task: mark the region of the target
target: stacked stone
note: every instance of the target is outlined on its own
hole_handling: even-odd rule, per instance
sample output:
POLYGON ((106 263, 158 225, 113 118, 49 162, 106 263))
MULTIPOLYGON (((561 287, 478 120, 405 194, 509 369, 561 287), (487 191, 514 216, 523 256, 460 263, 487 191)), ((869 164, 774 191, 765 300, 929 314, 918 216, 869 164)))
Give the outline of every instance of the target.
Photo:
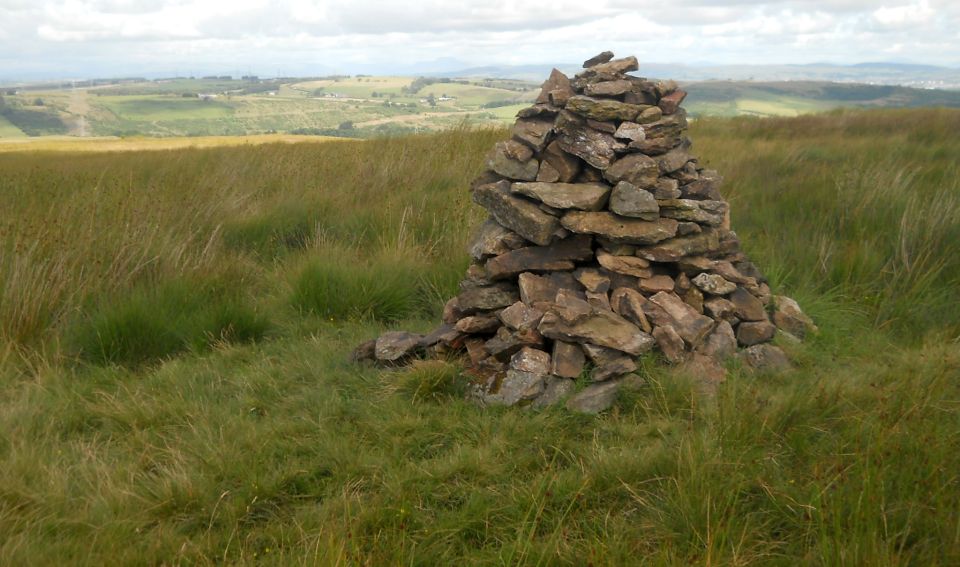
POLYGON ((765 278, 741 251, 738 237, 730 228, 729 206, 719 194, 720 175, 702 168, 690 152, 686 114, 680 106, 686 94, 673 82, 653 82, 626 74, 639 68, 635 57, 614 60, 611 52, 605 52, 589 60, 573 79, 554 69, 533 106, 520 111, 510 140, 498 143, 488 160, 488 169, 472 186, 473 200, 490 212, 490 218, 480 227, 468 249, 474 260, 461 283, 461 293, 445 305, 442 327, 426 336, 394 331, 358 347, 354 357, 393 366, 423 355, 434 357, 465 351, 482 400, 492 403, 549 406, 573 394, 577 378, 589 376, 591 385, 567 399, 570 409, 593 412, 604 409, 637 368, 636 357, 657 348, 670 363, 685 363, 709 381, 722 379, 722 360, 739 355, 745 364, 761 368, 789 365, 782 350, 768 343, 780 332, 797 340, 816 328, 791 298, 773 296, 765 278))

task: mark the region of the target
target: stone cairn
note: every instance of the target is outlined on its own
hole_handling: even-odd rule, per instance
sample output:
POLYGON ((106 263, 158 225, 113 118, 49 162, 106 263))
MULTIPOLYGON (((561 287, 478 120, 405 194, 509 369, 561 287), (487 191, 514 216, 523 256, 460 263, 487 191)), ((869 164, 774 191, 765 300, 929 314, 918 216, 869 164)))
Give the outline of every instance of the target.
POLYGON ((817 328, 792 299, 773 295, 762 274, 741 251, 738 237, 730 228, 729 206, 718 190, 721 180, 717 172, 703 169, 690 154, 686 115, 680 105, 686 95, 673 81, 655 82, 625 74, 639 68, 635 57, 614 60, 611 52, 590 59, 572 80, 554 68, 533 105, 519 112, 509 140, 498 143, 489 158, 487 171, 471 185, 473 200, 491 213, 468 247, 473 261, 460 285, 462 291, 444 306, 443 325, 428 335, 392 331, 355 349, 353 358, 392 367, 422 357, 441 358, 466 352, 477 398, 487 403, 544 407, 565 400, 569 409, 594 413, 610 407, 620 386, 638 380, 636 357, 657 348, 668 363, 683 364, 708 386, 724 379, 723 360, 735 356, 754 368, 782 368, 790 364, 782 350, 768 343, 780 332, 788 340, 798 340, 817 328), (577 392, 577 378, 590 382, 577 392))

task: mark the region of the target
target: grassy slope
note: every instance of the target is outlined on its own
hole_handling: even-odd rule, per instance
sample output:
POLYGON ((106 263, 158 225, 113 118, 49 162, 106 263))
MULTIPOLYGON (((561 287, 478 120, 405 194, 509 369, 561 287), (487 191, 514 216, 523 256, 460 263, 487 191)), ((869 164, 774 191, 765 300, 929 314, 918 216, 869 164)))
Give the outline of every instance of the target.
POLYGON ((735 369, 715 400, 695 396, 689 380, 648 360, 647 387, 623 396, 611 414, 595 419, 552 411, 480 409, 458 400, 457 365, 440 362, 401 372, 382 372, 345 363, 348 348, 388 326, 427 329, 464 268, 465 228, 483 217, 464 192, 498 131, 371 142, 113 154, 0 155, 1 320, 6 348, 0 402, 0 564, 262 563, 267 564, 634 564, 643 559, 660 564, 956 564, 960 559, 960 458, 953 444, 960 431, 960 317, 956 309, 960 279, 960 197, 955 160, 960 113, 939 110, 836 114, 788 120, 704 120, 693 131, 698 153, 725 174, 736 227, 757 263, 816 318, 823 331, 809 344, 791 348, 799 368, 782 376, 752 376, 735 369))

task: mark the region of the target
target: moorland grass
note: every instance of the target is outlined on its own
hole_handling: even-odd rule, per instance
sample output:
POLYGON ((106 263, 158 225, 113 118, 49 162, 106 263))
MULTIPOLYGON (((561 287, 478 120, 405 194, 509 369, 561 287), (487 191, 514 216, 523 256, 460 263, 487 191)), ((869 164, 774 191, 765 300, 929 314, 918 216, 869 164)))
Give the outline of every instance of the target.
POLYGON ((775 290, 795 296, 822 329, 804 345, 785 344, 797 367, 781 375, 752 374, 735 366, 714 399, 698 395, 694 379, 644 358, 645 385, 623 394, 609 414, 596 418, 564 412, 475 407, 462 399, 464 384, 457 361, 430 362, 397 372, 350 365, 348 350, 388 327, 428 331, 467 264, 463 244, 483 215, 465 190, 489 146, 506 132, 461 129, 434 136, 355 142, 112 154, 9 154, 0 156, 0 338, 0 564, 110 564, 423 565, 468 564, 953 565, 960 562, 960 341, 957 155, 960 112, 921 110, 841 113, 781 120, 702 120, 691 129, 699 155, 724 174, 735 227, 755 262, 769 273, 775 290))

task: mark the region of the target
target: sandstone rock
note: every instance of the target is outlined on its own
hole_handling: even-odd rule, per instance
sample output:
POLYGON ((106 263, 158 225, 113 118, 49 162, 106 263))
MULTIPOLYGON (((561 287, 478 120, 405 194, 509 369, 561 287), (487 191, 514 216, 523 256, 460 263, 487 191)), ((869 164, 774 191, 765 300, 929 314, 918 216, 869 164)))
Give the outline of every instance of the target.
POLYGON ((511 357, 509 368, 523 372, 528 372, 536 374, 545 375, 549 373, 551 368, 550 359, 550 355, 543 351, 529 347, 524 347, 511 357))
POLYGON ((536 330, 512 331, 505 327, 500 327, 495 336, 484 343, 484 347, 491 356, 502 361, 508 360, 511 356, 526 346, 533 347, 541 347, 544 343, 543 338, 536 330))
POLYGON ((554 166, 545 160, 540 162, 539 168, 536 180, 540 182, 546 182, 551 183, 559 181, 560 177, 559 173, 554 166))
POLYGON ((552 366, 551 371, 554 375, 567 378, 575 378, 579 377, 583 370, 585 362, 585 355, 580 345, 573 343, 557 340, 553 346, 552 366))
POLYGON ((535 399, 543 393, 545 389, 546 375, 509 369, 503 379, 492 392, 485 396, 485 402, 510 406, 526 401, 535 399))
POLYGON ((488 260, 485 267, 487 276, 493 280, 502 279, 525 272, 573 270, 574 266, 573 260, 586 260, 593 257, 592 244, 592 238, 586 235, 576 235, 558 241, 548 246, 535 246, 517 249, 495 257, 488 260))
POLYGON ((659 216, 659 206, 653 194, 626 181, 620 181, 613 189, 610 194, 609 209, 613 212, 622 216, 651 221, 655 221, 659 216))
POLYGON ((731 293, 737 289, 736 284, 731 282, 716 274, 701 273, 692 279, 692 283, 698 287, 702 291, 714 295, 726 295, 731 293))
POLYGON ((640 188, 653 188, 659 176, 659 167, 653 159, 643 154, 628 154, 615 162, 604 170, 603 174, 605 179, 611 183, 615 184, 622 181, 626 181, 640 188))
POLYGON ((655 294, 661 292, 670 292, 674 290, 675 284, 673 278, 665 275, 655 275, 645 278, 641 278, 638 285, 641 292, 655 294))
POLYGON ((706 313, 712 318, 718 321, 725 321, 731 324, 740 322, 736 315, 736 307, 730 300, 719 297, 714 297, 704 301, 704 308, 706 313))
POLYGON ((596 240, 602 249, 608 253, 617 256, 634 256, 636 251, 636 246, 628 244, 613 242, 602 237, 597 237, 596 240))
POLYGON ((743 288, 738 286, 737 289, 730 294, 728 299, 734 304, 735 313, 737 317, 745 321, 765 321, 767 318, 762 302, 743 288))
POLYGON ((630 356, 623 355, 615 360, 603 365, 596 366, 593 371, 591 377, 594 382, 602 382, 621 377, 637 370, 637 364, 630 356))
POLYGON ((583 64, 583 68, 587 68, 592 67, 599 64, 606 63, 613 59, 614 55, 612 51, 604 51, 586 60, 583 64))
POLYGON ((646 136, 643 127, 639 124, 627 121, 620 124, 614 133, 615 138, 633 141, 643 141, 646 136))
POLYGON ((557 173, 558 178, 552 181, 568 183, 574 180, 580 172, 581 166, 581 161, 575 156, 563 151, 558 141, 552 141, 545 149, 541 156, 544 163, 549 164, 557 173))
MULTIPOLYGON (((692 256, 711 252, 719 247, 719 237, 716 231, 705 229, 702 233, 673 238, 663 241, 652 246, 638 248, 637 255, 648 260, 658 262, 675 262, 686 256, 692 256)), ((672 219, 661 219, 661 222, 670 220, 678 222, 672 219)))
POLYGON ((680 105, 685 98, 687 94, 685 91, 677 89, 672 92, 661 97, 659 105, 665 115, 669 115, 675 113, 678 109, 680 105))
POLYGON ((612 122, 608 122, 600 121, 588 118, 586 122, 587 126, 595 130, 609 134, 613 135, 617 131, 617 126, 612 122))
POLYGON ((677 180, 666 178, 660 178, 657 181, 653 191, 654 196, 656 200, 665 200, 676 199, 681 196, 681 192, 679 188, 679 184, 677 180))
POLYGON ((590 305, 598 309, 611 310, 611 307, 608 293, 601 293, 591 292, 587 292, 585 292, 586 300, 590 305))
POLYGON ((659 107, 653 106, 644 110, 637 116, 636 121, 641 124, 650 124, 661 120, 663 112, 659 107))
POLYGON ((758 285, 757 280, 753 277, 744 275, 730 262, 722 260, 714 263, 711 270, 731 282, 743 285, 745 288, 749 289, 758 285))
POLYGON ((703 294, 697 287, 692 287, 682 294, 680 295, 684 302, 691 306, 695 310, 699 313, 703 314, 704 310, 703 304, 704 300, 703 294))
POLYGON ((750 346, 765 342, 772 340, 776 332, 776 328, 772 323, 765 321, 756 321, 754 322, 741 322, 738 326, 736 334, 738 342, 744 346, 750 346))
POLYGON ((633 87, 632 81, 624 80, 613 80, 588 84, 584 88, 584 94, 591 96, 600 96, 613 97, 622 95, 630 91, 633 87))
POLYGON ((472 368, 477 368, 481 362, 489 358, 490 354, 486 349, 484 344, 485 340, 479 337, 470 337, 463 342, 472 368))
POLYGON ((698 199, 704 199, 720 201, 722 200, 719 190, 719 187, 722 182, 722 178, 716 171, 710 170, 705 170, 699 174, 699 179, 683 186, 682 193, 685 198, 698 199))
POLYGON ((428 348, 438 344, 442 344, 459 348, 462 347, 466 338, 463 333, 459 332, 453 324, 448 324, 444 323, 425 336, 421 338, 419 346, 422 348, 428 348))
POLYGON ((475 315, 465 317, 456 323, 455 328, 459 332, 467 334, 479 334, 495 332, 500 326, 500 321, 497 315, 490 313, 475 315))
POLYGON ((503 227, 493 219, 488 219, 477 230, 469 247, 470 254, 475 260, 480 260, 489 256, 497 256, 524 246, 528 243, 517 234, 503 227))
POLYGON ((773 312, 773 321, 778 328, 793 335, 798 338, 803 339, 807 334, 818 330, 812 319, 803 312, 796 301, 786 296, 773 296, 774 311, 773 312))
POLYGON ((608 99, 596 99, 586 96, 579 95, 569 98, 565 109, 585 117, 600 121, 633 121, 645 108, 640 106, 608 99))
POLYGON ((597 74, 607 74, 616 75, 638 70, 639 67, 637 59, 632 56, 615 60, 590 66, 589 70, 597 74))
POLYGON ((634 355, 642 354, 652 348, 653 339, 633 324, 611 311, 596 309, 584 301, 570 299, 545 314, 538 328, 542 335, 551 339, 572 342, 590 343, 607 347, 634 355), (577 301, 583 305, 575 305, 577 301))
POLYGON ((420 341, 423 335, 399 331, 392 331, 383 334, 376 340, 374 349, 376 361, 383 363, 398 363, 409 357, 413 356, 420 347, 420 341))
MULTIPOLYGON (((713 320, 700 314, 674 293, 661 292, 651 297, 647 305, 653 304, 660 308, 669 318, 668 324, 672 326, 683 339, 692 347, 696 347, 712 329, 714 325, 713 320)), ((650 313, 645 305, 645 313, 649 318, 650 313)), ((655 325, 660 325, 661 323, 654 321, 655 325)))
POLYGON ((490 287, 494 282, 487 277, 485 268, 482 264, 474 262, 468 268, 463 278, 458 285, 463 290, 467 290, 482 287, 490 287))
POLYGON ((690 159, 686 146, 681 143, 681 145, 667 152, 656 159, 661 174, 669 174, 679 170, 685 166, 690 159))
POLYGON ((550 139, 554 124, 552 120, 546 119, 527 119, 521 118, 516 121, 513 127, 512 132, 514 139, 524 143, 531 147, 534 151, 539 152, 545 148, 550 139))
POLYGON ((550 303, 554 302, 559 291, 563 289, 578 291, 582 289, 579 283, 574 279, 573 275, 567 272, 561 272, 539 276, 529 273, 520 274, 518 281, 521 301, 527 305, 536 306, 541 303, 550 303))
POLYGON ((696 222, 712 226, 719 226, 723 224, 727 210, 727 204, 721 201, 680 199, 658 201, 661 216, 679 220, 696 222))
POLYGON ((589 414, 596 414, 604 411, 610 408, 616 399, 619 390, 621 386, 621 381, 617 380, 609 380, 609 381, 593 384, 569 398, 566 404, 566 408, 572 411, 589 414))
POLYGON ((609 271, 628 275, 640 278, 648 278, 652 276, 653 272, 650 268, 650 263, 643 259, 631 256, 617 256, 609 254, 601 249, 596 251, 596 257, 599 264, 609 271))
POLYGON ((551 103, 550 94, 552 91, 563 90, 569 90, 572 95, 573 91, 569 78, 557 69, 552 69, 548 79, 542 85, 541 90, 535 102, 539 104, 551 103))
POLYGON ((542 311, 518 301, 505 309, 499 313, 499 319, 505 325, 512 330, 520 330, 535 329, 544 315, 542 311))
POLYGON ((671 325, 656 326, 653 330, 653 336, 664 355, 667 360, 672 363, 678 363, 684 360, 686 354, 684 340, 671 325))
POLYGON ((638 290, 627 287, 617 287, 611 295, 611 306, 612 310, 640 328, 643 331, 648 334, 652 332, 652 326, 645 315, 644 306, 648 301, 638 290))
POLYGON ((583 286, 588 292, 599 293, 605 293, 609 291, 610 287, 610 278, 594 268, 580 268, 574 272, 574 276, 583 286))
POLYGON ((445 303, 442 314, 442 321, 446 324, 452 325, 466 314, 465 313, 460 306, 459 297, 453 297, 445 303))
POLYGON ((487 162, 487 166, 498 174, 511 179, 526 180, 534 180, 539 170, 539 163, 532 158, 533 153, 528 146, 512 140, 497 143, 487 162))
POLYGON ((540 182, 526 183, 520 182, 511 184, 511 191, 520 194, 536 199, 551 207, 562 209, 573 209, 589 211, 598 211, 604 207, 611 189, 606 184, 598 183, 575 184, 567 183, 550 183, 540 182))
POLYGON ((506 307, 516 302, 520 298, 517 286, 511 283, 503 282, 491 286, 468 289, 459 294, 458 301, 460 312, 465 315, 473 314, 479 311, 489 311, 506 307))
POLYGON ((698 353, 721 360, 731 357, 736 353, 737 347, 737 340, 732 326, 727 321, 720 321, 697 349, 698 353))
POLYGON ((557 140, 560 149, 569 154, 579 157, 592 166, 601 169, 607 168, 616 157, 616 150, 623 146, 612 135, 589 128, 585 119, 567 111, 562 111, 556 122, 557 140))
POLYGON ((522 118, 554 118, 562 109, 549 103, 538 103, 520 110, 517 114, 517 117, 522 118))
POLYGON ((530 241, 540 245, 548 245, 553 239, 553 235, 560 227, 559 219, 544 212, 534 203, 510 193, 510 182, 502 181, 497 183, 480 186, 473 192, 473 200, 487 209, 498 223, 530 241))
POLYGON ((693 353, 678 369, 678 371, 696 379, 705 393, 714 393, 718 385, 726 380, 726 371, 722 365, 714 358, 697 353, 693 353))
POLYGON ((686 236, 694 234, 698 234, 702 232, 701 226, 694 222, 678 222, 678 236, 686 236))
POLYGON ((680 258, 676 261, 676 265, 679 270, 689 276, 694 276, 700 273, 712 270, 716 265, 716 261, 710 259, 704 256, 693 255, 680 258))
POLYGON ((752 345, 737 356, 747 365, 757 370, 766 371, 780 371, 787 370, 791 367, 791 363, 785 353, 778 347, 768 344, 752 345))
POLYGON ((574 392, 575 388, 575 384, 574 380, 567 378, 547 377, 544 392, 534 400, 531 406, 538 409, 553 406, 574 392))
POLYGON ((655 221, 646 221, 619 216, 606 211, 592 212, 569 211, 561 219, 562 226, 572 232, 580 234, 593 234, 601 236, 615 243, 636 244, 654 244, 673 237, 677 230, 677 221, 670 219, 659 219, 655 221))

